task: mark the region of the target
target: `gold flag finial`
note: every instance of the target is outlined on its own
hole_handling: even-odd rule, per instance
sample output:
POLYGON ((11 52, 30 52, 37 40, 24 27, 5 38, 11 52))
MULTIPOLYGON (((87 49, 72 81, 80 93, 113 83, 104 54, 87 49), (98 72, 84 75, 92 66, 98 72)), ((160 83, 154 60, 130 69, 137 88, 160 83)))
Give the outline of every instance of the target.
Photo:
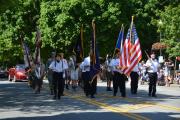
POLYGON ((132 21, 134 21, 134 16, 132 16, 132 21))
POLYGON ((92 23, 93 29, 95 25, 95 20, 93 18, 92 23))

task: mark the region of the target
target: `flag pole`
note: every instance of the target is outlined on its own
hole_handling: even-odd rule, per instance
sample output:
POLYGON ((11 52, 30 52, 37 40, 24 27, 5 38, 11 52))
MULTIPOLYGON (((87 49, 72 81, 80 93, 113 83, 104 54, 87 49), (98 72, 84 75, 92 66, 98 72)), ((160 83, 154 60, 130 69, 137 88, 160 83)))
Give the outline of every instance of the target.
POLYGON ((93 68, 95 63, 96 63, 95 56, 95 46, 96 42, 95 35, 96 37, 95 32, 95 20, 93 18, 92 22, 93 34, 93 42, 94 40, 93 45, 94 47, 92 52, 94 52, 90 54, 92 54, 92 60, 93 68))
POLYGON ((124 24, 122 24, 122 29, 121 27, 122 31, 123 35, 122 36, 121 43, 121 47, 120 50, 121 48, 120 53, 122 52, 123 43, 124 39, 123 41, 124 37, 124 24))
MULTIPOLYGON (((84 47, 83 42, 83 25, 82 23, 80 31, 81 33, 80 32, 81 36, 81 39, 82 51, 84 47)), ((83 50, 82 52, 82 56, 81 56, 83 60, 84 54, 83 50)))
POLYGON ((132 30, 134 18, 134 16, 132 16, 132 19, 130 29, 130 40, 132 43, 132 30))
MULTIPOLYGON (((116 49, 117 43, 118 45, 118 39, 116 42, 115 50, 114 48, 113 56, 112 56, 114 59, 116 49)), ((122 23, 121 28, 119 32, 120 33, 122 30, 124 34, 124 25, 122 23)), ((121 41, 121 49, 122 47, 122 39, 121 41)), ((119 34, 118 36, 119 39, 119 34)))

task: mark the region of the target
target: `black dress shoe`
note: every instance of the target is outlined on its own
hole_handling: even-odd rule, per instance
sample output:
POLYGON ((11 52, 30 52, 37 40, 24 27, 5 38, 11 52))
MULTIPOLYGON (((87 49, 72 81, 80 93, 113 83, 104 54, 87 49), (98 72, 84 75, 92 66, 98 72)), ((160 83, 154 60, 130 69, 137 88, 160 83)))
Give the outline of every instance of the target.
POLYGON ((69 86, 67 85, 66 84, 66 89, 69 90, 69 86))
POLYGON ((152 95, 152 97, 158 97, 156 95, 152 95))
POLYGON ((91 95, 91 98, 95 98, 95 96, 93 95, 91 95))
POLYGON ((50 95, 54 95, 54 93, 51 89, 50 95))
POLYGON ((137 94, 137 92, 133 92, 130 94, 135 95, 137 94))
POLYGON ((59 101, 61 98, 61 96, 58 96, 59 101))
POLYGON ((56 96, 54 96, 53 98, 55 101, 56 97, 56 96))
POLYGON ((88 93, 85 94, 87 98, 89 95, 88 93))
POLYGON ((111 88, 107 88, 107 91, 112 91, 112 89, 111 88))
POLYGON ((123 94, 123 95, 120 96, 124 98, 127 96, 123 94))

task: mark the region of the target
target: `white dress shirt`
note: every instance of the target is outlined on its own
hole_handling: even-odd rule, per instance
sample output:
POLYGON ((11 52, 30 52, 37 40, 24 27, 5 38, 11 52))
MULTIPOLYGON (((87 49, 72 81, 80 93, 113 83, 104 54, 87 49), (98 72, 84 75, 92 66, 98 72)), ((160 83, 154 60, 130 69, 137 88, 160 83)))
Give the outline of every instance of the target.
POLYGON ((111 72, 112 70, 112 66, 111 68, 110 63, 112 59, 107 59, 105 62, 106 68, 108 72, 111 72))
POLYGON ((41 76, 41 69, 39 65, 35 70, 35 71, 36 76, 39 80, 41 76))
POLYGON ((51 69, 55 72, 64 72, 67 68, 68 70, 68 65, 66 60, 64 59, 60 60, 59 62, 55 61, 54 61, 50 64, 49 69, 51 69))
POLYGON ((160 66, 157 60, 155 58, 154 60, 150 59, 152 60, 147 60, 146 65, 148 68, 147 72, 148 71, 150 73, 158 72, 158 70, 160 66))
POLYGON ((140 68, 139 64, 137 64, 132 71, 135 72, 140 72, 140 68))
POLYGON ((82 63, 80 64, 80 68, 82 71, 83 72, 91 71, 90 70, 90 57, 86 57, 82 63))
POLYGON ((117 72, 121 73, 123 72, 119 69, 116 68, 119 66, 120 60, 119 58, 114 58, 116 59, 112 59, 109 66, 111 66, 113 72, 117 72))

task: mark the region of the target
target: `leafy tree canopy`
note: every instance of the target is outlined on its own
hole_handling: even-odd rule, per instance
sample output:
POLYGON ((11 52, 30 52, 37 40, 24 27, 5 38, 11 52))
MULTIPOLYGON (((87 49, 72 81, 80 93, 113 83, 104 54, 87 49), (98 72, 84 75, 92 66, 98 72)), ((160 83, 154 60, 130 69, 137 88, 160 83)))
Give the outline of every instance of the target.
POLYGON ((64 52, 69 55, 72 53, 72 48, 78 38, 80 32, 80 28, 83 23, 84 29, 84 39, 85 55, 88 55, 90 39, 91 35, 91 21, 94 19, 96 22, 96 37, 101 56, 105 56, 105 54, 109 53, 113 53, 114 47, 120 30, 121 24, 124 24, 126 34, 131 21, 131 16, 134 15, 135 19, 136 28, 141 42, 142 50, 150 50, 153 43, 159 41, 159 33, 161 30, 162 36, 162 42, 165 42, 168 46, 166 52, 169 56, 174 57, 180 55, 180 41, 179 43, 180 37, 180 26, 179 28, 180 20, 179 16, 180 12, 180 5, 178 4, 178 0, 143 0, 145 1, 137 0, 65 0, 0 0, 0 61, 5 61, 10 62, 14 64, 20 61, 22 61, 23 57, 22 50, 20 42, 20 36, 21 34, 26 42, 27 42, 32 54, 35 47, 34 45, 36 28, 40 28, 42 35, 43 46, 41 50, 42 56, 46 61, 49 53, 54 50, 60 51, 64 52), (158 24, 161 19, 162 24, 158 24))

